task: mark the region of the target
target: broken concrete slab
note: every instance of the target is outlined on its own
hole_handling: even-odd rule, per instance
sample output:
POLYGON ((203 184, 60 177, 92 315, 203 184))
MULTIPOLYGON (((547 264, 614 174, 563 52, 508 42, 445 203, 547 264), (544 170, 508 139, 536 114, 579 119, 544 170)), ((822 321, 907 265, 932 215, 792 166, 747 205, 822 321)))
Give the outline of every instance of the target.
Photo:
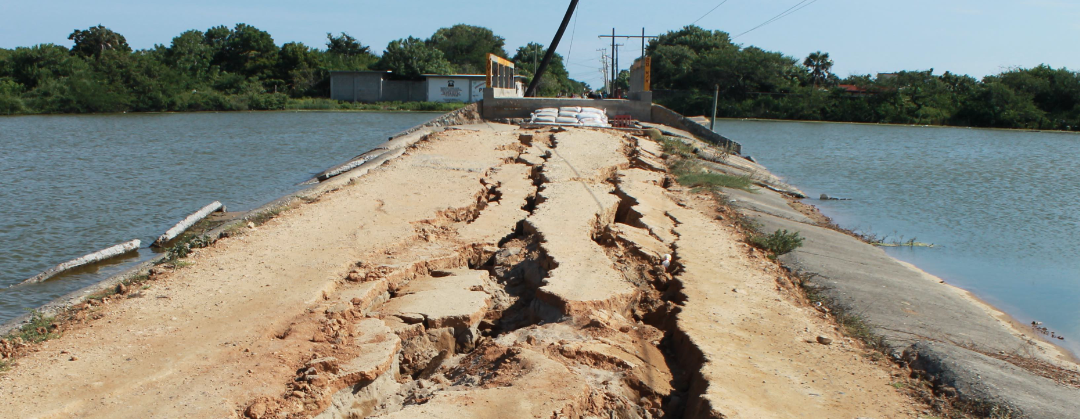
POLYGON ((623 150, 627 145, 621 138, 601 131, 581 130, 573 130, 553 135, 555 146, 552 150, 553 158, 549 158, 544 165, 541 174, 546 183, 556 183, 577 180, 589 182, 604 182, 616 169, 629 167, 630 162, 623 150))
POLYGON ((424 317, 424 324, 427 329, 450 327, 468 329, 475 328, 491 305, 491 297, 482 290, 488 272, 482 271, 451 271, 449 276, 416 278, 402 288, 399 294, 377 309, 381 316, 393 315, 401 318, 407 323, 410 315, 418 315, 424 317))
POLYGON ((663 174, 640 169, 620 170, 617 174, 618 179, 617 194, 625 200, 620 209, 626 214, 619 214, 620 221, 630 225, 643 228, 665 244, 673 243, 677 237, 673 234, 674 223, 666 214, 667 210, 676 205, 666 195, 666 190, 662 187, 664 178, 663 174))
POLYGON ((359 348, 359 357, 339 363, 334 372, 335 380, 341 383, 338 389, 354 385, 362 381, 374 380, 379 376, 389 371, 396 358, 396 355, 400 348, 401 341, 381 319, 367 318, 356 323, 354 327, 355 343, 359 348))
POLYGON ((545 184, 535 213, 526 219, 526 228, 541 236, 541 245, 550 260, 549 273, 538 293, 541 300, 557 308, 565 315, 575 316, 585 314, 593 310, 608 310, 622 312, 628 309, 637 290, 613 268, 611 261, 593 238, 599 228, 613 222, 619 201, 612 193, 613 189, 610 185, 592 185, 576 182, 545 184))
POLYGON ((728 199, 731 204, 737 208, 742 208, 772 215, 784 218, 801 223, 812 224, 813 222, 810 218, 791 207, 787 200, 780 193, 770 190, 762 188, 757 188, 752 192, 738 189, 726 188, 722 188, 722 192, 728 199))

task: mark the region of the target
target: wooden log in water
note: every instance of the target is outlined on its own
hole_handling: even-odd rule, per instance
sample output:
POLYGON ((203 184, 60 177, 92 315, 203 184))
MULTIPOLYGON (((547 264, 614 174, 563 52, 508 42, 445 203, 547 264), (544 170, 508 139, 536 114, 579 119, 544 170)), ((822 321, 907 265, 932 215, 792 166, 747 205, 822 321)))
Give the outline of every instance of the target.
POLYGON ((75 268, 98 262, 118 256, 138 249, 141 244, 140 240, 136 239, 107 248, 60 264, 20 283, 17 285, 22 285, 43 282, 64 272, 75 268))
POLYGON ((321 182, 341 174, 360 166, 367 162, 372 160, 386 152, 386 148, 380 147, 367 152, 356 157, 348 162, 333 167, 321 173, 314 178, 321 182))
POLYGON ((158 247, 163 246, 168 242, 181 234, 195 224, 219 209, 223 210, 223 206, 218 200, 193 213, 178 223, 168 230, 162 235, 157 238, 152 245, 158 247))

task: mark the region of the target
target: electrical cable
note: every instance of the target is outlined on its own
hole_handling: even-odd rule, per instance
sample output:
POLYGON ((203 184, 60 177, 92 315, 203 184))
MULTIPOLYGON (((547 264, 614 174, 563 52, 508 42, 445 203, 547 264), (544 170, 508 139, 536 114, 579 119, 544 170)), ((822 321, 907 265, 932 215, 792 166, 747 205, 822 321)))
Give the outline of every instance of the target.
POLYGON ((781 19, 798 11, 818 1, 819 0, 802 0, 781 13, 750 29, 730 38, 734 39, 767 25, 781 19))
POLYGON ((689 25, 693 25, 710 14, 729 0, 723 0, 713 8, 703 15, 696 20, 689 25))
POLYGON ((571 39, 567 55, 565 58, 565 62, 569 62, 573 47, 574 39, 576 35, 576 28, 578 16, 575 9, 574 16, 574 25, 572 31, 571 39))

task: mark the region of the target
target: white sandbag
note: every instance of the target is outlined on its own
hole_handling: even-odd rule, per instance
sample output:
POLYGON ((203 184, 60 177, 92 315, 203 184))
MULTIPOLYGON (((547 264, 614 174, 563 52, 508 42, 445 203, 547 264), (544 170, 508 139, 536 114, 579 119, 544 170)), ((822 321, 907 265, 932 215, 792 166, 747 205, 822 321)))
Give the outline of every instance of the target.
POLYGON ((606 114, 604 110, 597 108, 582 107, 580 113, 585 114, 595 114, 604 115, 606 114))
POLYGON ((574 112, 568 112, 560 111, 558 115, 560 117, 577 118, 579 114, 580 113, 574 112))
POLYGON ((560 113, 565 112, 572 112, 576 113, 581 111, 581 107, 573 106, 571 107, 560 107, 559 109, 560 113))
POLYGON ((560 116, 554 121, 561 124, 578 124, 578 119, 574 117, 562 117, 560 116))
POLYGON ((539 122, 552 123, 556 122, 557 117, 547 116, 536 116, 532 118, 532 122, 539 122))
POLYGON ((541 108, 534 111, 537 113, 558 113, 559 109, 557 108, 541 108))

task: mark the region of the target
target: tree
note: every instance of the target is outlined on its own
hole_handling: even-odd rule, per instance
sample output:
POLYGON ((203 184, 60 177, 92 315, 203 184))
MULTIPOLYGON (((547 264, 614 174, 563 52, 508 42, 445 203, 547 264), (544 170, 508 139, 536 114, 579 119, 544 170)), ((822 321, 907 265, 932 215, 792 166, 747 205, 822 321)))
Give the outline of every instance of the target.
POLYGON ((389 43, 385 52, 376 65, 377 68, 392 71, 397 75, 404 77, 418 77, 423 74, 449 74, 453 72, 453 65, 445 59, 442 51, 428 45, 418 38, 410 37, 403 39, 398 39, 389 43))
POLYGON ((341 70, 351 71, 362 70, 366 70, 378 61, 378 57, 371 53, 370 48, 361 44, 358 40, 343 32, 340 36, 334 36, 327 32, 327 51, 323 58, 324 69, 328 71, 341 70))
POLYGON ((815 87, 819 85, 824 84, 828 81, 831 75, 831 69, 833 65, 833 61, 829 58, 829 54, 818 51, 810 54, 803 62, 803 65, 810 69, 810 76, 812 83, 815 87))
POLYGON ((165 52, 165 61, 175 68, 188 74, 197 80, 203 80, 209 70, 215 52, 213 47, 206 42, 206 36, 201 30, 190 30, 182 33, 178 36, 173 38, 170 46, 165 52))
POLYGON ((454 65, 458 72, 465 73, 484 73, 487 65, 487 54, 491 53, 505 58, 507 54, 504 49, 505 39, 494 34, 490 29, 463 24, 459 24, 448 28, 440 28, 425 42, 430 46, 442 52, 445 59, 454 65))
POLYGON ((210 40, 209 44, 220 46, 215 55, 213 63, 221 66, 222 70, 247 76, 268 79, 272 77, 279 49, 270 34, 247 24, 239 23, 222 38, 222 32, 217 28, 211 28, 206 35, 210 40))
POLYGON ((370 48, 361 44, 357 39, 344 32, 339 36, 334 37, 331 33, 327 33, 327 53, 335 54, 346 57, 351 57, 364 54, 370 54, 370 48))
MULTIPOLYGON (((582 94, 585 88, 583 83, 570 79, 564 64, 563 58, 560 54, 554 53, 545 73, 542 77, 538 86, 538 96, 554 96, 558 94, 582 94)), ((531 43, 518 48, 512 59, 519 74, 527 76, 526 84, 530 83, 535 68, 547 53, 547 49, 543 45, 536 43, 531 43)))
POLYGON ((76 29, 69 35, 68 39, 74 41, 74 45, 71 49, 72 53, 86 57, 93 56, 100 56, 103 51, 109 50, 113 50, 125 52, 131 52, 131 49, 123 36, 99 24, 97 27, 91 27, 85 31, 76 29))
POLYGON ((290 94, 297 97, 309 92, 320 80, 326 76, 325 71, 320 71, 320 52, 297 41, 284 44, 281 48, 277 65, 277 73, 276 78, 284 80, 290 94))

